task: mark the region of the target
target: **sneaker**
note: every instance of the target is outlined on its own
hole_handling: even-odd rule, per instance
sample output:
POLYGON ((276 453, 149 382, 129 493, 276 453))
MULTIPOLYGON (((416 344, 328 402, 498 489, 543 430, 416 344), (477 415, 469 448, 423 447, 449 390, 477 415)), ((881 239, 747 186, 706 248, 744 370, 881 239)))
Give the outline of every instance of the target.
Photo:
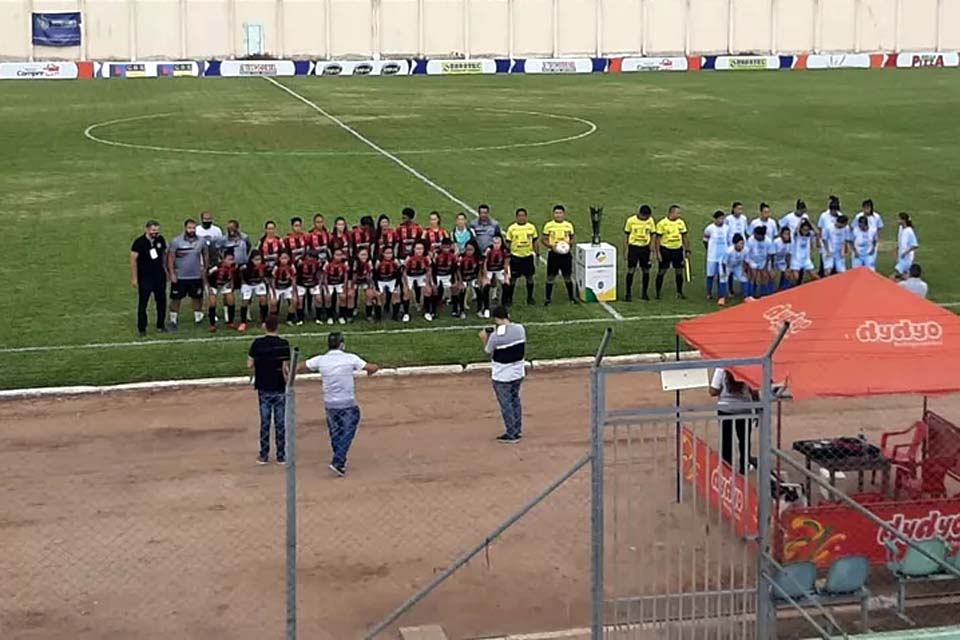
POLYGON ((410 322, 410 315, 405 313, 402 317, 402 322, 406 323, 410 322))
POLYGON ((460 319, 462 320, 466 320, 467 318, 467 314, 466 312, 462 312, 459 316, 460 319))
POLYGON ((258 456, 257 461, 256 461, 258 465, 266 465, 270 462, 266 456, 258 456))
POLYGON ((286 323, 286 325, 291 327, 295 325, 295 322, 291 320, 287 320, 286 323))
POLYGON ((433 317, 432 314, 428 313, 427 313, 423 315, 425 316, 424 317, 427 322, 431 322, 433 321, 433 317))
POLYGON ((326 322, 328 326, 329 325, 333 325, 334 323, 334 319, 332 318, 328 318, 326 322))
POLYGON ((281 466, 285 466, 286 463, 284 458, 279 458, 276 460, 276 464, 281 466))
POLYGON ((724 297, 720 297, 717 302, 718 306, 725 306, 726 304, 726 298, 724 297))
POLYGON ((512 436, 505 434, 501 435, 496 438, 497 442, 504 444, 516 444, 521 440, 521 436, 512 436))
POLYGON ((211 325, 209 328, 209 332, 211 333, 215 333, 217 330, 217 329, 216 325, 211 325))
POLYGON ((338 317, 338 323, 342 325, 346 324, 346 320, 344 318, 340 317, 339 319, 338 317))
POLYGON ((345 467, 338 466, 332 463, 328 467, 334 473, 339 477, 344 477, 346 472, 345 467))
POLYGON ((138 330, 138 337, 143 338, 147 337, 146 336, 146 331, 144 330, 138 330))
POLYGON ((240 333, 244 333, 246 331, 247 327, 246 323, 241 322, 237 327, 237 331, 240 333))

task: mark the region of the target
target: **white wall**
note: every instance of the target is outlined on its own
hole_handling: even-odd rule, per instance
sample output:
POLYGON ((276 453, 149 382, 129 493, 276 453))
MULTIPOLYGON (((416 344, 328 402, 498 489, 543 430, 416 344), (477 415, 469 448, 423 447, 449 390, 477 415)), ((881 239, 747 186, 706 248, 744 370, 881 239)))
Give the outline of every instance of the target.
POLYGON ((266 50, 275 56, 324 57, 494 56, 511 57, 681 53, 935 50, 960 48, 960 0, 0 0, 0 58, 140 59, 233 57, 244 54, 244 23, 262 24, 266 50), (65 49, 30 46, 30 12, 83 11, 84 45, 65 49))

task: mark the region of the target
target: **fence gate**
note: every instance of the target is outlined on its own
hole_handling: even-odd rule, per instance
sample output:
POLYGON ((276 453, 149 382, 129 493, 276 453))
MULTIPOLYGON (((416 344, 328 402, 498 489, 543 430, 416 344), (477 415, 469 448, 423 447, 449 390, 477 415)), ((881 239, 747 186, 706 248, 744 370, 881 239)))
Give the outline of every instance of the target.
MULTIPOLYGON (((757 400, 724 405, 725 416, 718 416, 718 403, 706 393, 707 375, 720 366, 764 366, 762 359, 713 361, 683 361, 633 365, 596 367, 593 372, 594 530, 594 606, 593 637, 620 640, 658 638, 767 638, 770 630, 757 624, 770 614, 758 600, 758 536, 761 522, 769 522, 767 509, 760 509, 762 488, 757 484, 759 461, 748 453, 745 474, 738 471, 737 431, 750 436, 752 451, 762 451, 761 435, 769 436, 769 393, 757 400), (638 389, 648 398, 654 373, 659 375, 663 396, 654 404, 637 401, 638 389), (757 604, 765 609, 758 618, 757 604), (720 437, 728 429, 733 437, 720 437)), ((769 459, 763 465, 769 478, 769 459)))

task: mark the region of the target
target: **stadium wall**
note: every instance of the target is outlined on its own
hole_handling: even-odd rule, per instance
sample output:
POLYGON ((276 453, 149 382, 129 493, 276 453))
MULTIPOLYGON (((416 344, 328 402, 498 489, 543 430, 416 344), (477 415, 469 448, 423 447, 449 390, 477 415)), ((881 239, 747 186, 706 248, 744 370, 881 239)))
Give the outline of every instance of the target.
POLYGON ((960 0, 0 0, 0 60, 77 60, 226 59, 245 56, 260 41, 262 53, 281 58, 363 59, 431 57, 438 58, 502 57, 518 58, 588 56, 611 57, 621 54, 666 55, 670 54, 919 51, 960 50, 960 0), (55 47, 34 46, 31 35, 32 12, 81 11, 81 46, 55 47))

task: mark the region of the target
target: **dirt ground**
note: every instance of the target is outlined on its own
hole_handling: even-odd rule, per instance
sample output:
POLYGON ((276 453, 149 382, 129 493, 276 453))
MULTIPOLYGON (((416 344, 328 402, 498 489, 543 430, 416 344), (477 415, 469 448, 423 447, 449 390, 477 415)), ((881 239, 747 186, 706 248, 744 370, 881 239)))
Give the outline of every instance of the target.
MULTIPOLYGON (((284 629, 284 471, 279 465, 257 466, 257 410, 252 389, 163 390, 159 392, 0 402, 0 638, 48 639, 87 638, 281 638, 284 629)), ((298 385, 298 623, 303 639, 356 639, 587 453, 589 440, 589 378, 586 369, 533 374, 524 386, 525 438, 518 446, 503 446, 492 440, 502 429, 488 380, 481 374, 448 377, 366 379, 359 386, 363 418, 346 479, 334 478, 326 466, 329 456, 319 382, 298 385)), ((580 627, 589 624, 590 547, 589 464, 399 622, 404 625, 440 623, 452 639, 580 627)), ((607 464, 634 470, 633 530, 609 520, 608 533, 625 532, 610 549, 644 547, 651 557, 688 548, 702 554, 711 524, 670 508, 675 477, 669 431, 634 440, 637 453, 607 464)), ((920 415, 920 398, 811 401, 785 406, 784 443, 803 437, 879 432, 905 426, 920 415)), ((609 407, 662 406, 673 402, 654 375, 613 376, 608 383, 609 407)), ((690 561, 693 575, 660 576, 641 558, 608 558, 611 567, 635 566, 651 590, 711 583, 696 574, 699 560, 690 561)), ((947 417, 960 418, 960 397, 933 403, 947 417)), ((710 402, 701 391, 685 396, 692 403, 710 402)), ((706 558, 703 573, 714 573, 706 558)))

